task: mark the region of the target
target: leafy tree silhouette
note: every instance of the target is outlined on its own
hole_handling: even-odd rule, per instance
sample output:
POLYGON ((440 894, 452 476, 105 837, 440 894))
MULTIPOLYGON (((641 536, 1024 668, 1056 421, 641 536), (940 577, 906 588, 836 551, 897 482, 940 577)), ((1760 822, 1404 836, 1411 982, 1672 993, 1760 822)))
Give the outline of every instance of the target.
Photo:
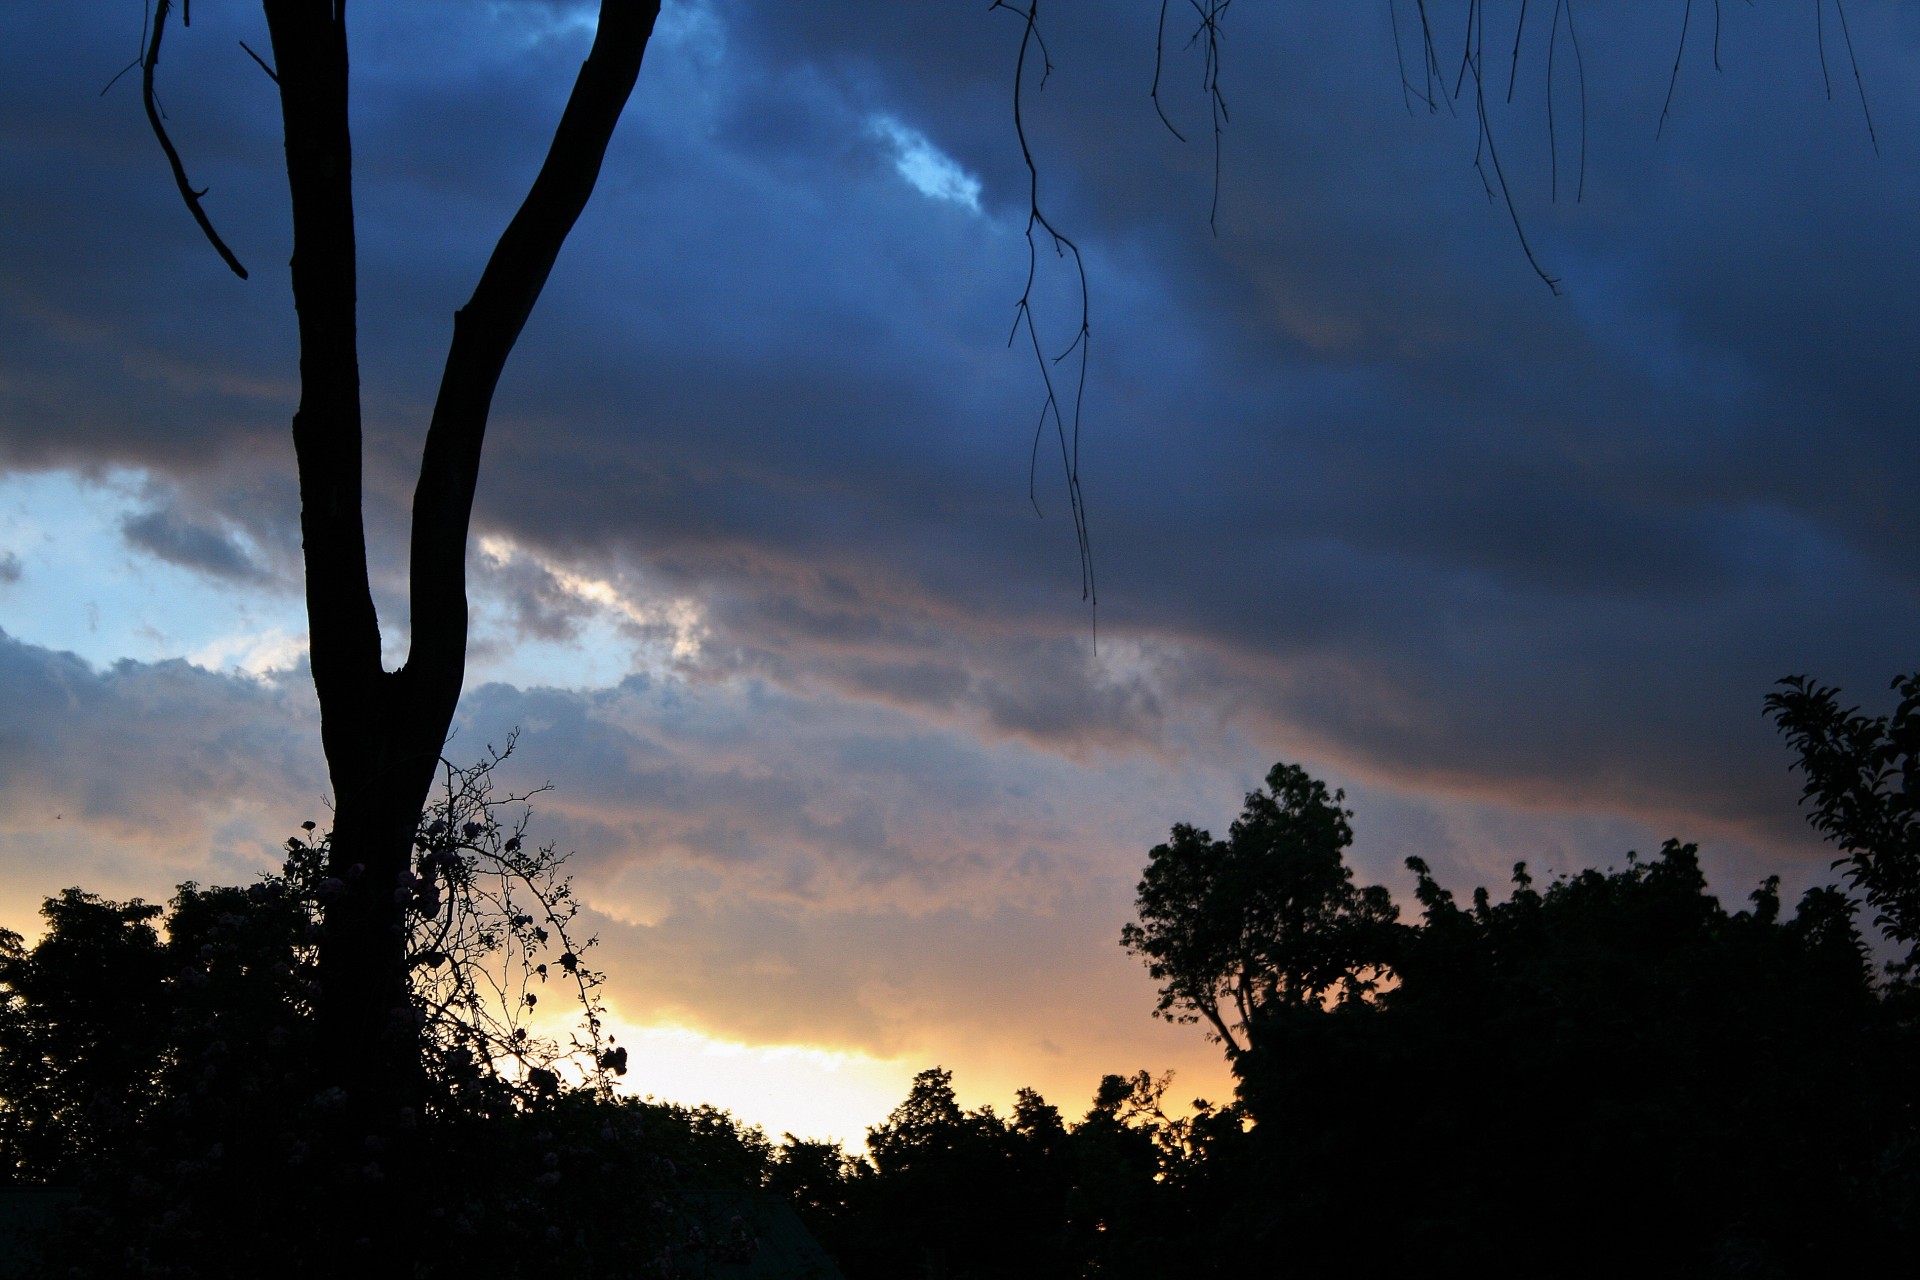
MULTIPOLYGON (((1074 1274, 1066 1259, 1065 1214, 1072 1181, 1068 1134, 1058 1112, 1032 1090, 1021 1090, 1010 1120, 987 1107, 968 1112, 957 1104, 950 1071, 935 1066, 916 1074, 906 1099, 866 1135, 870 1161, 853 1162, 831 1181, 838 1191, 838 1211, 815 1217, 822 1240, 850 1277, 929 1276, 950 1277, 1047 1277, 1074 1274)), ((771 1184, 782 1185, 788 1176, 777 1172, 771 1184)))
MULTIPOLYGON (((1464 908, 1418 858, 1409 859, 1422 918, 1402 924, 1381 889, 1357 890, 1342 859, 1352 835, 1340 798, 1294 766, 1278 765, 1225 842, 1185 825, 1152 854, 1126 941, 1162 982, 1160 1015, 1208 1023, 1226 1044, 1239 1084, 1234 1108, 1201 1110, 1157 1161, 1155 1188, 1129 1212, 1155 1222, 1163 1238, 1130 1243, 1137 1258, 1169 1242, 1224 1274, 1384 1275, 1447 1270, 1489 1276, 1853 1275, 1909 1255, 1920 1218, 1913 1158, 1913 1024, 1876 990, 1847 894, 1816 887, 1784 918, 1775 877, 1733 914, 1708 893, 1695 846, 1669 841, 1655 857, 1538 884, 1520 863, 1505 902, 1478 889, 1464 908)), ((1076 1139, 1133 1140, 1109 1119, 1151 1083, 1110 1078, 1076 1139)), ((1854 739, 1883 745, 1891 730, 1868 723, 1854 739)))
POLYGON ((903 1103, 868 1135, 869 1162, 787 1139, 767 1178, 797 1197, 854 1280, 906 1275, 1103 1277, 1462 1274, 1492 1277, 1818 1277, 1892 1271, 1911 1257, 1920 1223, 1913 1115, 1915 1024, 1877 989, 1847 893, 1817 886, 1785 913, 1776 876, 1731 913, 1708 891, 1695 846, 1668 840, 1656 855, 1540 883, 1519 863, 1504 901, 1478 888, 1465 905, 1411 857, 1419 919, 1405 923, 1353 885, 1342 858, 1352 834, 1339 796, 1295 766, 1277 765, 1236 826, 1239 846, 1185 827, 1156 852, 1141 891, 1167 960, 1202 957, 1190 971, 1231 986, 1243 966, 1252 973, 1234 1104, 1169 1115, 1167 1075, 1106 1075, 1075 1125, 1031 1090, 1020 1093, 1011 1120, 959 1105, 948 1070, 921 1071, 903 1103), (1201 923, 1176 919, 1173 906, 1212 914, 1201 923))
POLYGON ((867 1160, 789 1137, 769 1165, 766 1185, 791 1197, 821 1241, 853 1280, 889 1280, 897 1276, 1149 1278, 1224 1274, 1212 1237, 1233 1227, 1222 1213, 1232 1202, 1216 1184, 1235 1163, 1229 1148, 1244 1139, 1238 1112, 1197 1102, 1195 1116, 1171 1119, 1162 1105, 1172 1074, 1108 1075, 1101 1080, 1086 1116, 1072 1125, 1034 1089, 1019 1089, 1010 1117, 988 1106, 966 1111, 954 1096, 951 1072, 935 1066, 916 1075, 906 1100, 868 1133, 867 1160))
POLYGON ((1806 676, 1786 677, 1766 700, 1764 708, 1797 757, 1794 766, 1806 777, 1802 797, 1809 822, 1843 853, 1834 864, 1877 913, 1873 922, 1908 950, 1895 964, 1896 975, 1910 981, 1920 966, 1920 672, 1892 681, 1899 700, 1891 715, 1866 716, 1857 707, 1841 708, 1839 689, 1820 685, 1806 676))
POLYGON ((163 908, 136 900, 121 905, 70 888, 42 905, 46 931, 40 942, 29 949, 20 934, 0 928, 0 1178, 30 1182, 68 1179, 84 1161, 118 1148, 160 1100, 157 1068, 169 1028, 160 996, 169 971, 169 957, 153 924, 163 908))
POLYGON ((1383 1275, 1442 1255, 1482 1275, 1856 1274, 1905 1248, 1885 1218, 1864 1223, 1856 1205, 1889 1190, 1876 1173, 1889 1150, 1886 1125, 1905 1106, 1891 1026, 1872 988, 1848 900, 1834 889, 1810 890, 1791 919, 1781 920, 1776 880, 1761 886, 1748 910, 1729 915, 1706 891, 1694 847, 1669 841, 1655 858, 1557 880, 1543 891, 1517 866, 1509 899, 1494 903, 1482 889, 1465 909, 1413 858, 1423 921, 1398 931, 1391 962, 1398 983, 1373 1003, 1263 1008, 1261 1048, 1236 1060, 1241 1099, 1254 1122, 1252 1167, 1269 1209, 1249 1243, 1256 1257, 1284 1248, 1305 1266, 1383 1275), (1301 1251, 1305 1224, 1330 1227, 1301 1251))
POLYGON ((1356 887, 1342 855, 1353 839, 1343 793, 1329 790, 1298 766, 1281 763, 1268 772, 1266 788, 1251 792, 1224 842, 1189 824, 1176 824, 1167 843, 1154 847, 1137 891, 1137 921, 1124 926, 1120 944, 1141 957, 1161 987, 1156 1015, 1180 1023, 1204 1019, 1232 1059, 1255 1047, 1260 1012, 1270 1006, 1314 1004, 1333 994, 1343 1000, 1363 1000, 1373 993, 1383 972, 1386 944, 1398 912, 1384 886, 1356 887))

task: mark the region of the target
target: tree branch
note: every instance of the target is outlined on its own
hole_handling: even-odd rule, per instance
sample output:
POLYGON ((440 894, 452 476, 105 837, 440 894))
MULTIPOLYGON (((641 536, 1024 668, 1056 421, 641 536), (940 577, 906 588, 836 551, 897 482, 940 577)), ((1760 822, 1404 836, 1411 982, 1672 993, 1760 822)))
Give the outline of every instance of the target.
POLYGON ((502 235, 469 302, 455 316, 454 334, 428 431, 414 502, 410 567, 411 647, 404 673, 410 710, 443 725, 451 714, 463 678, 468 623, 465 578, 466 543, 485 429, 498 378, 565 240, 595 187, 610 138, 634 85, 660 8, 658 0, 602 0, 596 35, 561 118, 546 160, 521 206, 502 235))
POLYGON ((206 189, 194 190, 179 156, 166 130, 156 97, 155 76, 166 22, 171 6, 171 0, 158 0, 146 49, 141 61, 143 100, 149 123, 167 159, 178 191, 208 241, 232 271, 243 280, 248 278, 248 272, 218 234, 201 204, 206 189))

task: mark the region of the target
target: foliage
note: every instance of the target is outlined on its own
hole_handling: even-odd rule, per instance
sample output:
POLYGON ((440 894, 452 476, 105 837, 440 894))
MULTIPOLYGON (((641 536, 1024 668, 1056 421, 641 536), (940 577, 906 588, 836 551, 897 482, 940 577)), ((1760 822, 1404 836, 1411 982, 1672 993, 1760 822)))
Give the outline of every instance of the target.
POLYGON ((1261 1048, 1236 1062, 1241 1098, 1255 1124, 1247 1182, 1262 1188, 1247 1258, 1271 1257, 1283 1248, 1304 1267, 1387 1275, 1444 1255, 1483 1275, 1530 1275, 1549 1256, 1561 1275, 1861 1274, 1911 1242, 1898 1224, 1910 1195, 1894 1167, 1908 1127, 1902 1046, 1875 996, 1847 898, 1831 888, 1808 891, 1792 919, 1781 919, 1777 879, 1762 885, 1748 910, 1729 914, 1707 893, 1694 846, 1668 842, 1657 857, 1536 887, 1522 864, 1504 903, 1479 890, 1465 909, 1413 858, 1423 921, 1401 932, 1392 963, 1399 982, 1374 1005, 1267 1008, 1261 1048))
POLYGON ((604 1087, 608 1076, 626 1074, 626 1051, 602 1032, 601 974, 585 963, 597 937, 575 938, 574 925, 579 908, 555 847, 528 842, 529 794, 496 794, 493 777, 515 747, 511 735, 504 747, 465 769, 444 763, 441 791, 415 838, 415 868, 402 873, 393 892, 409 906, 408 972, 416 1006, 423 1019, 423 1054, 443 1090, 462 1096, 465 1107, 525 1105, 533 1096, 556 1094, 565 1075, 604 1087), (578 1007, 579 1018, 564 1044, 542 1030, 536 1011, 557 991, 578 1007))
POLYGON ((354 1123, 341 1090, 326 1085, 315 1065, 317 966, 330 866, 328 839, 307 833, 288 841, 282 868, 243 888, 183 885, 168 907, 106 901, 74 889, 46 902, 47 933, 31 948, 16 934, 0 935, 0 1164, 14 1179, 77 1184, 84 1193, 60 1250, 68 1274, 206 1276, 329 1272, 343 1253, 384 1256, 395 1229, 413 1237, 406 1269, 429 1276, 504 1267, 509 1275, 562 1263, 575 1275, 634 1275, 637 1257, 652 1274, 692 1274, 736 1244, 681 1209, 686 1187, 756 1187, 770 1156, 765 1138, 717 1111, 613 1101, 606 1086, 627 1064, 600 1026, 599 976, 582 961, 594 940, 574 936, 575 904, 558 853, 527 841, 525 797, 496 793, 491 778, 508 751, 490 752, 474 768, 447 767, 441 802, 421 819, 414 866, 392 892, 406 897, 413 990, 408 1015, 418 1026, 426 1104, 370 1132, 354 1123), (387 1225, 371 1227, 320 1210, 387 1187, 406 1203, 387 1225), (563 1042, 534 1020, 540 993, 557 991, 579 1002, 580 1026, 563 1042))
POLYGON ((1221 1227, 1206 1169, 1227 1167, 1223 1147, 1243 1135, 1238 1112, 1197 1101, 1192 1116, 1170 1117, 1164 1105, 1171 1073, 1104 1076, 1083 1119, 1071 1124, 1035 1090, 1020 1089, 1009 1117, 988 1106, 967 1110, 956 1101, 951 1072, 935 1066, 917 1074, 904 1101, 867 1134, 867 1159, 788 1136, 768 1167, 766 1186, 792 1199, 808 1226, 853 1280, 889 1280, 897 1276, 990 1277, 1153 1277, 1213 1274, 1192 1252, 1195 1242, 1221 1227))
POLYGON ((1052 1137, 1044 1111, 1029 1103, 1021 1117, 1029 1127, 1012 1126, 989 1107, 967 1112, 956 1101, 950 1071, 935 1067, 916 1074, 907 1098, 866 1135, 873 1173, 856 1184, 854 1202, 865 1229, 856 1237, 828 1239, 851 1275, 1036 1276, 1054 1274, 1055 1241, 1049 1238, 1060 1222, 1066 1188, 1048 1179, 1044 1151, 1052 1137), (995 1224, 991 1234, 979 1230, 983 1221, 995 1224))
MULTIPOLYGON (((1024 1090, 1010 1119, 960 1106, 947 1070, 920 1072, 904 1102, 868 1134, 869 1161, 849 1162, 792 1139, 775 1155, 767 1180, 804 1204, 811 1224, 853 1280, 908 1275, 1092 1278, 1468 1273, 1489 1276, 1816 1276, 1872 1273, 1910 1256, 1920 1219, 1912 1084, 1913 1036, 1876 992, 1848 897, 1832 887, 1809 890, 1789 916, 1771 878, 1732 914, 1708 893, 1695 846, 1669 842, 1654 856, 1537 885, 1522 863, 1504 901, 1478 889, 1464 906, 1413 858, 1419 921, 1382 927, 1365 953, 1393 977, 1359 999, 1270 998, 1253 1009, 1250 1045, 1234 1058, 1239 1099, 1175 1114, 1165 1074, 1107 1075, 1077 1124, 1024 1090)), ((1298 944, 1298 971, 1333 972, 1353 955, 1350 939, 1329 928, 1323 957, 1298 944)))
POLYGON ((1788 677, 1766 700, 1765 709, 1796 755, 1795 767, 1805 775, 1802 797, 1810 823, 1843 853, 1834 863, 1877 913, 1873 922, 1908 950, 1896 964, 1897 975, 1911 978, 1920 966, 1920 672, 1893 680, 1899 701, 1891 716, 1866 717, 1857 707, 1841 709, 1839 689, 1820 685, 1805 676, 1788 677))
POLYGON ((152 922, 163 908, 136 900, 121 905, 70 888, 42 905, 47 934, 39 944, 29 949, 19 933, 0 929, 0 1179, 34 1182, 56 1178, 73 1163, 113 1149, 153 1110, 160 1097, 155 1069, 165 1043, 166 1021, 154 996, 164 985, 169 960, 152 922))
POLYGON ((1204 1018, 1232 1058, 1252 1047, 1260 1011, 1271 1005, 1314 1004, 1334 993, 1343 1001, 1365 1000, 1384 976, 1383 959, 1397 911, 1384 887, 1356 888, 1341 855, 1353 839, 1342 792, 1332 792, 1298 766, 1282 763, 1268 772, 1267 787, 1250 793, 1225 842, 1185 823, 1174 826, 1169 842, 1155 847, 1137 891, 1138 922, 1125 925, 1120 943, 1145 961, 1152 977, 1162 983, 1156 1016, 1187 1023, 1204 1018))
MULTIPOLYGON (((1283 764, 1223 842, 1185 825, 1153 853, 1124 942, 1162 983, 1160 1015, 1212 1024, 1240 1079, 1237 1106, 1158 1128, 1157 1182, 1188 1194, 1133 1202, 1205 1265, 1237 1273, 1382 1274, 1428 1271, 1437 1256, 1486 1275, 1558 1274, 1562 1275, 1855 1274, 1910 1250, 1920 1219, 1920 1147, 1912 1106, 1913 1022, 1876 990, 1847 894, 1816 887, 1783 919, 1776 877, 1731 915, 1707 891, 1694 846, 1670 842, 1654 857, 1537 886, 1522 863, 1504 903, 1479 890, 1464 908, 1413 858, 1420 922, 1400 924, 1383 890, 1356 891, 1341 857, 1352 836, 1338 794, 1283 764), (1607 1212, 1630 1186, 1631 1208, 1607 1212)), ((1842 833, 1851 878, 1897 930, 1914 873, 1909 802, 1919 685, 1904 683, 1902 708, 1888 721, 1837 713, 1830 692, 1797 684, 1770 703, 1795 734, 1826 831, 1842 833)), ((1147 1090, 1111 1077, 1076 1141, 1093 1140, 1101 1112, 1147 1090)), ((1130 1256, 1151 1255, 1154 1241, 1134 1241, 1130 1256)))
POLYGON ((34 948, 8 937, 0 970, 8 1015, 0 1025, 0 1151, 16 1177, 77 1185, 85 1193, 58 1248, 60 1274, 73 1276, 327 1274, 317 1243, 351 1229, 326 1211, 344 1182, 392 1189, 400 1221, 426 1246, 411 1267, 420 1276, 562 1267, 572 1276, 697 1275, 737 1244, 681 1203, 688 1188, 754 1188, 765 1178, 767 1140, 720 1111, 612 1099, 594 1086, 491 1093, 448 1078, 435 1106, 395 1136, 347 1132, 339 1091, 319 1088, 312 1061, 310 906, 275 875, 244 889, 183 887, 166 912, 164 937, 153 926, 159 907, 111 903, 73 889, 46 904, 50 930, 34 948))

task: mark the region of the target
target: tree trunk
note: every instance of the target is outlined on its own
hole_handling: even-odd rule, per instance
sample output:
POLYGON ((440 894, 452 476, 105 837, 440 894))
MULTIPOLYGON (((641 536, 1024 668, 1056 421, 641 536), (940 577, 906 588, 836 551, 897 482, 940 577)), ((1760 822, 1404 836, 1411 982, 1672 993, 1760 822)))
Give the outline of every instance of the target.
POLYGON ((342 885, 325 907, 317 1028, 322 1079, 348 1095, 347 1137, 378 1136, 419 1100, 419 1048, 405 970, 405 908, 394 900, 463 682, 468 620, 465 581, 466 540, 487 416, 501 370, 575 220, 592 192, 610 135, 631 91, 659 9, 658 0, 603 0, 596 36, 534 185, 495 249, 471 300, 455 317, 453 340, 428 431, 414 503, 410 566, 411 639, 407 662, 396 672, 382 668, 380 627, 370 592, 362 517, 360 396, 356 330, 356 270, 344 0, 264 0, 281 96, 293 221, 292 287, 299 321, 301 397, 292 425, 299 476, 312 671, 320 704, 322 739, 336 801, 330 872, 342 885))

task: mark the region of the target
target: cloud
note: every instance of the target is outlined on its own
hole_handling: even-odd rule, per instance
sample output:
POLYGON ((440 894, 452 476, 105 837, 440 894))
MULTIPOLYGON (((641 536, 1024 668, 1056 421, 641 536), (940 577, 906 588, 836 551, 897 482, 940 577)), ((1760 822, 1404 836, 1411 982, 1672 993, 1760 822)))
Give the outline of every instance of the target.
POLYGON ((878 115, 871 118, 869 128, 893 150, 896 170, 910 185, 931 199, 951 201, 979 213, 980 181, 966 172, 953 158, 942 152, 921 133, 890 116, 878 115))
POLYGON ((128 515, 122 519, 121 531, 128 543, 168 562, 236 583, 263 582, 269 577, 227 530, 182 513, 177 507, 167 506, 128 515))
MULTIPOLYGON (((1055 80, 1029 104, 1049 200, 1090 249, 1096 312, 1088 470, 1105 633, 1162 654, 1221 715, 1260 707, 1269 741, 1306 733, 1373 767, 1533 783, 1556 766, 1567 788, 1680 776, 1723 809, 1743 787, 1687 764, 1783 670, 1898 665, 1913 534, 1898 482, 1915 469, 1891 423, 1913 388, 1892 336, 1912 329, 1911 291, 1881 288, 1912 193, 1901 174, 1870 181, 1827 144, 1853 127, 1791 101, 1753 105, 1743 88, 1699 92, 1659 149, 1633 140, 1651 36, 1597 31, 1594 50, 1628 73, 1595 89, 1589 206, 1539 201, 1540 149, 1509 147, 1526 217, 1573 293, 1549 299, 1455 165, 1465 135, 1444 122, 1409 121, 1378 75, 1383 15, 1264 15, 1233 31, 1228 53, 1267 64, 1275 88, 1235 104, 1220 237, 1203 224, 1211 159, 1161 133, 1129 72, 1148 32, 1062 12, 1055 80), (1684 734, 1649 744, 1643 713, 1677 699, 1693 709, 1684 734), (1846 649, 1794 620, 1811 612, 1859 621, 1846 649), (1321 683, 1311 699, 1236 688, 1241 680, 1321 683), (1824 446, 1799 448, 1811 412, 1824 446)), ((1017 25, 949 14, 933 34, 879 5, 804 24, 765 6, 683 11, 662 34, 602 185, 502 387, 478 522, 524 555, 492 578, 512 642, 574 643, 598 604, 575 588, 633 579, 704 617, 715 658, 776 680, 950 714, 1068 751, 1124 740, 1155 750, 1168 692, 1143 678, 1114 682, 1085 658, 1068 531, 1024 514, 1033 371, 999 348, 1025 254, 1016 231, 903 188, 895 164, 923 143, 976 180, 983 212, 1018 211, 1021 195, 1005 111, 1017 25)), ((49 200, 8 269, 33 307, 2 428, 23 452, 154 458, 186 480, 243 439, 284 472, 290 331, 275 275, 229 301, 158 183, 124 224, 165 228, 180 252, 153 275, 130 270, 126 236, 75 201, 145 143, 104 109, 81 120, 37 107, 28 175, 49 200), (177 327, 184 296, 222 320, 177 327)), ((426 71, 393 51, 447 15, 429 4, 364 19, 362 139, 371 520, 384 595, 394 596, 411 461, 446 321, 533 163, 580 37, 566 11, 511 6, 449 26, 448 56, 426 71)), ((128 527, 149 546, 217 571, 246 571, 218 535, 238 498, 199 487, 186 507, 128 527)), ((1785 75, 1805 51, 1743 26, 1737 75, 1785 75)), ((197 81, 190 115, 208 130, 259 84, 224 74, 197 81)), ((274 154, 245 131, 203 136, 208 165, 247 162, 270 178, 274 154)), ((293 545, 291 504, 249 515, 249 538, 293 545)), ((235 177, 231 223, 278 234, 235 177)), ((53 40, 73 63, 104 28, 53 40)), ((1536 82, 1497 127, 1520 134, 1536 82)), ((1883 114, 1890 139, 1912 114, 1897 100, 1883 114)))
POLYGON ((277 676, 219 675, 178 660, 154 663, 124 661, 105 668, 0 633, 0 687, 6 691, 0 725, 0 915, 11 927, 31 930, 38 899, 70 884, 116 897, 166 898, 178 882, 245 883, 279 863, 281 842, 306 818, 325 822, 327 789, 317 739, 317 716, 305 667, 277 676))

